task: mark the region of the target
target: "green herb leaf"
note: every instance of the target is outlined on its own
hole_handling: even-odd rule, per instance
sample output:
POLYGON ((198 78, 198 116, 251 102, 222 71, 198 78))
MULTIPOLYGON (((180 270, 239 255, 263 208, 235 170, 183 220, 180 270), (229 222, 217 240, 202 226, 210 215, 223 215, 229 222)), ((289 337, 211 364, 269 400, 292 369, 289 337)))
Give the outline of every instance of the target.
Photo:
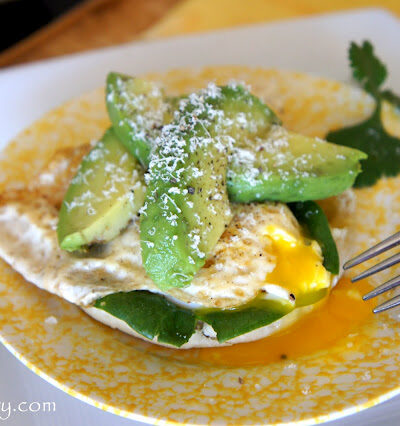
POLYGON ((368 158, 362 161, 363 172, 357 177, 354 186, 358 188, 370 186, 376 183, 379 178, 383 176, 396 176, 400 171, 400 140, 388 134, 384 128, 380 116, 380 108, 377 108, 372 117, 360 124, 335 131, 328 134, 327 138, 332 142, 343 145, 362 150, 368 154, 368 158))
POLYGON ((159 342, 165 343, 179 347, 188 341, 194 332, 196 322, 194 313, 190 310, 182 308, 169 301, 163 296, 146 291, 133 291, 129 292, 120 292, 106 296, 96 301, 94 306, 107 312, 117 318, 125 322, 134 330, 138 333, 149 339, 157 337, 159 342))
POLYGON ((374 50, 372 44, 368 41, 364 41, 362 45, 360 46, 353 42, 350 44, 349 55, 350 63, 353 70, 353 77, 358 80, 366 91, 370 93, 375 97, 377 97, 379 93, 379 88, 385 80, 387 76, 387 70, 385 66, 374 54, 374 50))
POLYGON ((288 205, 294 215, 301 225, 305 227, 310 237, 318 242, 321 248, 324 259, 323 264, 328 271, 335 275, 339 273, 339 257, 336 245, 331 233, 328 221, 322 209, 313 201, 291 203, 288 205))
POLYGON ((387 100, 400 108, 400 98, 389 90, 382 91, 378 90, 387 77, 386 67, 374 54, 373 48, 370 42, 364 41, 361 47, 352 42, 349 51, 350 61, 354 76, 362 85, 364 89, 374 96, 377 104, 374 112, 370 118, 359 124, 334 131, 329 133, 326 138, 331 142, 360 150, 368 155, 368 159, 360 161, 364 171, 356 177, 354 186, 359 188, 374 185, 381 176, 397 176, 400 172, 400 139, 393 137, 386 132, 381 119, 381 106, 383 99, 387 100))
POLYGON ((381 94, 383 98, 400 110, 400 96, 397 95, 390 90, 386 90, 381 93, 381 94))

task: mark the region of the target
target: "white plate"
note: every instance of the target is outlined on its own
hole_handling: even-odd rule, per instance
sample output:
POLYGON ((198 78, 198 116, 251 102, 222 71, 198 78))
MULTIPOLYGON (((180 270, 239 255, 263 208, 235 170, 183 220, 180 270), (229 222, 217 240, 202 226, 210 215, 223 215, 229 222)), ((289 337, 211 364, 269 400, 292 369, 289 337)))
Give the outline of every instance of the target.
POLYGON ((13 67, 0 71, 0 148, 17 133, 48 110, 67 100, 104 84, 106 74, 112 69, 133 74, 183 67, 196 67, 221 64, 236 64, 278 68, 308 72, 340 80, 349 80, 349 71, 346 54, 350 40, 360 41, 364 39, 372 39, 380 56, 388 65, 390 72, 388 85, 400 91, 400 72, 400 59, 398 43, 400 39, 400 22, 387 12, 377 9, 367 9, 362 11, 329 15, 221 31, 199 35, 170 38, 166 40, 134 43, 35 63, 30 65, 13 67))
MULTIPOLYGON (((14 67, 0 71, 0 147, 5 145, 10 138, 48 110, 70 98, 103 84, 106 73, 112 69, 133 74, 149 71, 161 71, 178 67, 194 67, 215 64, 237 64, 298 70, 346 81, 350 77, 346 54, 349 41, 370 39, 390 70, 389 86, 400 92, 400 57, 397 53, 400 36, 400 22, 387 12, 377 9, 370 9, 350 13, 336 14, 255 26, 200 35, 171 38, 160 41, 135 43, 37 63, 31 65, 14 67)), ((51 400, 52 393, 57 394, 54 398, 63 401, 60 416, 40 416, 40 425, 53 424, 57 417, 57 425, 82 424, 82 414, 87 413, 86 425, 128 424, 125 419, 111 418, 109 414, 98 412, 96 416, 89 416, 95 410, 67 396, 62 396, 48 385, 47 400, 51 400), (64 409, 70 406, 73 411, 64 409)), ((20 373, 18 383, 11 374, 15 369, 15 362, 7 357, 1 348, 0 359, 6 359, 1 365, 2 383, 14 383, 13 394, 20 395, 22 399, 34 401, 38 398, 32 390, 38 379, 28 372, 20 373)), ((370 410, 371 416, 366 413, 357 415, 346 421, 340 420, 336 423, 358 425, 382 423, 382 419, 372 414, 382 412, 379 407, 370 410)), ((393 413, 400 409, 400 397, 389 404, 392 414, 387 412, 385 418, 393 424, 394 420, 393 413)), ((7 401, 7 388, 0 385, 0 401, 7 401)), ((26 424, 27 416, 13 418, 13 424, 26 424)))

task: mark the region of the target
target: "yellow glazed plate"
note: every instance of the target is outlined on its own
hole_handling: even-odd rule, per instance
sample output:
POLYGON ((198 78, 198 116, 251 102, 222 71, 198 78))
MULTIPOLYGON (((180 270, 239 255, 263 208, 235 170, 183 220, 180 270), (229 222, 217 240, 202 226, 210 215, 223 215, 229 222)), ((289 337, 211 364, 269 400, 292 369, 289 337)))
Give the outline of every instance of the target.
MULTIPOLYGON (((0 340, 25 364, 39 375, 70 394, 110 412, 142 421, 163 424, 281 424, 291 422, 326 421, 367 408, 400 392, 400 329, 396 314, 366 315, 340 338, 315 351, 291 356, 290 352, 282 358, 263 365, 259 362, 251 366, 230 366, 222 351, 217 366, 214 352, 208 360, 206 351, 200 356, 182 355, 181 351, 167 350, 136 339, 97 323, 75 306, 28 283, 2 261, 0 267, 0 340)), ((252 91, 260 96, 276 110, 287 127, 300 132, 322 136, 330 129, 359 121, 373 110, 373 101, 360 91, 332 82, 303 74, 241 67, 212 67, 199 71, 184 70, 149 76, 165 85, 169 93, 184 93, 203 86, 210 81, 225 83, 233 79, 251 85, 252 91)), ((51 111, 16 138, 4 151, 0 165, 0 191, 10 183, 21 184, 28 181, 48 160, 57 148, 82 144, 100 136, 109 124, 105 109, 103 89, 98 89, 51 111)), ((336 225, 356 226, 359 237, 354 243, 353 251, 358 251, 379 240, 381 235, 399 230, 400 198, 400 178, 383 180, 374 187, 356 192, 356 216, 336 225)), ((400 135, 400 121, 395 112, 386 105, 384 110, 386 127, 393 133, 400 135)), ((342 289, 355 306, 361 306, 362 287, 347 285, 342 289)), ((352 324, 352 304, 337 316, 338 322, 352 324)), ((387 278, 381 273, 379 280, 387 278)))

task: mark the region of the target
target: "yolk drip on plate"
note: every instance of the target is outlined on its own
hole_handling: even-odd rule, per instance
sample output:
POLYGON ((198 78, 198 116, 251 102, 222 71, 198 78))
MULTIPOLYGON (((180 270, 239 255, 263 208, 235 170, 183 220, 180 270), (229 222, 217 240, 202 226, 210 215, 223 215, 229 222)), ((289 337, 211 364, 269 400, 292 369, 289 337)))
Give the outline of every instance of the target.
POLYGON ((372 316, 373 301, 366 302, 362 300, 362 295, 371 290, 372 286, 366 282, 360 282, 356 284, 352 284, 349 279, 343 277, 322 304, 312 312, 306 315, 287 329, 281 332, 257 341, 218 348, 210 348, 192 349, 185 351, 174 351, 176 357, 182 357, 185 361, 194 362, 204 362, 216 365, 232 366, 261 365, 288 359, 292 360, 298 357, 311 354, 319 350, 326 350, 338 340, 355 331, 359 325, 372 316))
MULTIPOLYGON (((319 350, 326 350, 341 338, 356 330, 358 326, 372 316, 374 301, 364 302, 361 296, 371 290, 372 286, 366 282, 352 284, 348 278, 344 277, 338 283, 334 289, 316 306, 312 312, 307 313, 288 328, 258 341, 217 348, 207 348, 193 349, 182 351, 165 349, 169 356, 192 363, 204 362, 210 364, 236 367, 250 365, 262 365, 286 359, 292 359, 313 353, 319 350)), ((313 303, 313 296, 330 287, 331 275, 323 266, 323 259, 320 247, 316 242, 308 239, 301 234, 295 235, 279 227, 272 225, 266 228, 266 236, 273 241, 273 252, 276 257, 276 268, 266 276, 267 288, 269 284, 281 287, 296 296, 296 303, 301 296, 305 302, 313 303)))
POLYGON ((266 228, 267 236, 273 241, 273 253, 276 257, 276 265, 273 271, 266 276, 266 283, 277 285, 286 289, 298 299, 301 296, 304 305, 306 303, 305 298, 310 297, 313 292, 330 287, 331 275, 324 267, 321 250, 317 242, 308 239, 300 235, 296 236, 289 233, 282 228, 271 225, 266 228))

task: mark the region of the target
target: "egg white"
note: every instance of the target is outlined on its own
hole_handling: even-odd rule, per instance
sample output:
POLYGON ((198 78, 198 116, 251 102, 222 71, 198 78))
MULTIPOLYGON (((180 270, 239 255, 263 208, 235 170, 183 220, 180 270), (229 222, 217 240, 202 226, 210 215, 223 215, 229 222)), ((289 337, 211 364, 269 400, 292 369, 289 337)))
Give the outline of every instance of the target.
MULTIPOLYGON (((57 205, 61 200, 64 187, 70 176, 59 178, 51 173, 59 174, 57 163, 55 168, 46 171, 41 182, 43 188, 36 198, 26 200, 21 197, 0 206, 0 256, 6 260, 29 281, 82 307, 90 309, 91 303, 98 298, 116 291, 127 291, 136 285, 129 277, 133 275, 132 265, 138 262, 138 250, 130 250, 138 241, 128 235, 134 224, 121 237, 120 247, 125 249, 119 258, 117 248, 112 252, 112 244, 91 259, 78 258, 59 250, 55 235, 57 219, 57 205), (115 256, 114 261, 105 268, 104 259, 109 249, 115 256), (105 282, 104 271, 110 280, 105 282), (74 280, 75 271, 80 282, 74 280)), ((358 90, 302 74, 244 68, 224 67, 207 69, 200 72, 176 71, 155 77, 167 86, 170 93, 186 93, 204 85, 212 79, 221 85, 232 79, 250 82, 255 94, 261 97, 276 110, 290 129, 302 133, 323 136, 331 128, 359 121, 373 110, 373 102, 358 90), (317 103, 323 111, 317 113, 309 106, 317 103)), ((38 171, 38 167, 49 161, 49 153, 62 146, 77 145, 98 137, 109 124, 104 107, 103 90, 97 90, 50 113, 20 136, 14 150, 10 149, 0 171, 1 183, 12 180, 32 181, 32 170, 38 171)), ((367 195, 365 209, 355 205, 353 191, 348 192, 324 204, 329 208, 333 206, 328 216, 342 261, 370 243, 382 231, 381 226, 368 225, 368 229, 360 229, 360 222, 357 217, 370 214, 372 222, 376 216, 370 204, 371 196, 367 195)), ((222 308, 240 304, 254 296, 265 283, 262 279, 263 274, 274 268, 274 254, 269 251, 262 265, 249 257, 237 281, 245 281, 247 273, 253 273, 253 280, 243 292, 224 292, 224 286, 214 285, 219 294, 216 300, 222 308)), ((191 306, 205 305, 210 298, 206 287, 200 285, 200 280, 185 290, 176 289, 179 297, 172 290, 168 296, 181 303, 191 306)), ((253 237, 265 251, 269 243, 265 237, 263 228, 255 226, 253 237)), ((80 161, 68 165, 70 154, 62 158, 64 170, 71 171, 80 161)), ((236 254, 226 246, 221 252, 227 261, 236 254)), ((282 322, 277 321, 273 327, 280 325, 292 315, 302 312, 303 307, 284 317, 282 322)), ((151 291, 160 292, 153 284, 143 282, 139 284, 151 291)), ((275 289, 282 296, 286 292, 272 285, 266 289, 272 293, 275 289)), ((219 272, 216 262, 212 267, 217 277, 219 272)), ((249 333, 237 339, 249 339, 249 333)), ((258 247, 252 245, 255 254, 258 247)), ((254 332, 266 332, 260 328, 254 332)), ((388 218, 388 222, 392 223, 394 218, 388 218)), ((394 193, 392 188, 386 192, 394 193)))

